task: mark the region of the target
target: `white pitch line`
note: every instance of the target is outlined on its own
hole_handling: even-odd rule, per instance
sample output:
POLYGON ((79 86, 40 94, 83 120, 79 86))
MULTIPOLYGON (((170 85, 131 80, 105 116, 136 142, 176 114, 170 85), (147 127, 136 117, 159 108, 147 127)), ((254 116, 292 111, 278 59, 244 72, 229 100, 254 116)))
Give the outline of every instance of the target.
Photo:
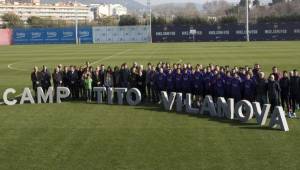
POLYGON ((122 51, 107 57, 105 57, 101 59, 91 63, 91 65, 93 65, 97 63, 98 63, 111 58, 116 56, 120 56, 119 55, 127 53, 127 52, 132 50, 133 49, 129 49, 122 51))
POLYGON ((12 70, 21 71, 27 71, 29 70, 23 69, 12 67, 14 64, 21 63, 19 62, 15 62, 17 63, 12 63, 7 65, 8 69, 12 70))
POLYGON ((176 63, 182 63, 184 61, 181 59, 176 63))
POLYGON ((13 63, 7 65, 8 69, 12 70, 21 71, 29 71, 31 70, 23 69, 14 67, 12 66, 19 63, 23 63, 37 61, 41 61, 45 59, 32 59, 30 60, 26 60, 28 61, 23 60, 13 63))

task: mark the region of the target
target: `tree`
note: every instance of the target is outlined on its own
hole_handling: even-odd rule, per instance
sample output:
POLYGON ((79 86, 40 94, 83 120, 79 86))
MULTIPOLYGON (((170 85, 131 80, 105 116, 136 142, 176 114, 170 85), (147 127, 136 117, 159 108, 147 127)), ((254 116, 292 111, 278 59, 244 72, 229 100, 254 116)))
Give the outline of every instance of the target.
POLYGON ((137 25, 138 23, 138 19, 134 16, 126 15, 124 15, 120 17, 119 26, 132 25, 137 25))
POLYGON ((179 16, 175 17, 173 21, 173 25, 185 25, 192 26, 207 25, 209 24, 208 20, 200 17, 199 16, 193 17, 186 17, 182 16, 179 16))
POLYGON ((220 24, 237 24, 238 22, 238 21, 237 17, 233 16, 225 16, 227 17, 222 17, 219 21, 220 24))
POLYGON ((111 17, 97 17, 95 20, 96 24, 97 23, 96 25, 105 26, 113 26, 117 24, 117 19, 115 17, 109 16, 111 17))
POLYGON ((260 6, 260 0, 254 0, 252 4, 254 5, 252 6, 260 6))
POLYGON ((239 5, 240 6, 245 6, 246 4, 246 0, 240 0, 239 5))
POLYGON ((24 24, 22 20, 21 20, 19 16, 13 13, 9 13, 5 14, 1 17, 4 22, 5 22, 4 25, 5 27, 9 28, 22 27, 24 24))
POLYGON ((233 5, 228 2, 224 0, 214 0, 210 1, 207 1, 207 2, 203 4, 203 10, 206 11, 207 15, 212 16, 221 16, 226 15, 226 11, 232 7, 232 6, 233 5))
POLYGON ((40 17, 32 16, 27 19, 27 24, 31 26, 32 27, 43 27, 44 24, 42 19, 40 17))
POLYGON ((285 2, 285 0, 272 0, 272 5, 279 3, 285 2))
POLYGON ((167 24, 167 23, 166 19, 160 16, 156 18, 157 17, 152 16, 152 25, 163 25, 167 24))
POLYGON ((42 18, 34 16, 32 16, 27 19, 27 24, 32 27, 34 28, 57 27, 63 27, 67 26, 67 22, 63 20, 54 20, 50 18, 42 18))

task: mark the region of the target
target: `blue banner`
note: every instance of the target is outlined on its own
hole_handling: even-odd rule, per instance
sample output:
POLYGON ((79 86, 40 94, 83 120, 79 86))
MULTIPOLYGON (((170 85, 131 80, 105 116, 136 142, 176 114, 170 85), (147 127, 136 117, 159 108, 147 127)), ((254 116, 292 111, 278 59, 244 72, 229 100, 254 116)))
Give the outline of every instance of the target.
MULTIPOLYGON (((13 32, 13 44, 60 44, 75 43, 76 41, 75 28, 33 28, 29 29, 14 29, 13 32)), ((92 43, 93 39, 92 28, 79 28, 78 31, 78 37, 81 43, 92 43)))
MULTIPOLYGON (((182 42, 205 41, 246 41, 246 34, 245 25, 237 24, 232 24, 230 25, 211 25, 194 27, 184 26, 154 26, 152 29, 152 36, 153 42, 182 42)), ((249 28, 250 40, 255 41, 263 41, 286 40, 300 40, 300 23, 279 23, 274 24, 268 23, 270 24, 260 24, 250 25, 249 28)))

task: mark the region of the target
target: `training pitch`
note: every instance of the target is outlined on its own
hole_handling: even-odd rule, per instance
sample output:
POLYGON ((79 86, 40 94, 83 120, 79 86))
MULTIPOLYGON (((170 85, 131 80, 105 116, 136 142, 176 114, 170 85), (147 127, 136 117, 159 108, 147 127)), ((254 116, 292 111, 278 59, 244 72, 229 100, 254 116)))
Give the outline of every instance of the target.
MULTIPOLYGON (((134 170, 147 169, 151 170, 156 169, 168 170, 179 169, 185 170, 194 169, 252 169, 300 169, 300 119, 288 119, 290 131, 286 133, 281 131, 258 127, 254 121, 243 124, 236 121, 217 119, 205 116, 201 117, 190 116, 184 113, 166 112, 159 106, 149 105, 136 107, 99 104, 88 104, 76 101, 60 104, 18 105, 11 107, 0 105, 0 169, 127 169, 134 170)), ((47 65, 51 72, 56 64, 71 65, 80 65, 89 60, 94 66, 101 64, 114 66, 126 62, 130 65, 135 61, 145 65, 149 62, 156 63, 161 61, 201 64, 205 65, 209 63, 234 66, 252 65, 257 62, 263 67, 263 71, 269 73, 272 66, 276 65, 281 70, 300 69, 300 42, 262 42, 184 43, 146 44, 129 44, 79 45, 7 46, 0 47, 0 99, 5 88, 14 87, 20 94, 23 87, 31 87, 30 76, 33 66, 47 65)))

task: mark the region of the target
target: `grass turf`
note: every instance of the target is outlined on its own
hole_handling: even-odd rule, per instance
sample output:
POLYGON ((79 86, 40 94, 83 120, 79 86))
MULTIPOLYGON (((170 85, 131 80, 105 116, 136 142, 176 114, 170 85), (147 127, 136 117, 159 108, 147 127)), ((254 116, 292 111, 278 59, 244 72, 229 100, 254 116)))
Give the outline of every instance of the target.
MULTIPOLYGON (((241 124, 235 121, 221 120, 205 117, 195 117, 187 115, 161 111, 158 106, 140 106, 134 107, 126 106, 87 104, 83 102, 68 102, 63 104, 21 105, 10 107, 0 105, 0 169, 298 169, 300 165, 300 129, 299 120, 288 120, 291 131, 287 133, 259 127, 252 122, 241 124)), ((52 70, 56 64, 83 64, 86 60, 100 64, 119 65, 125 61, 129 63, 136 61, 143 64, 150 62, 155 63, 159 61, 200 63, 205 64, 212 63, 224 65, 252 65, 259 62, 267 73, 273 65, 277 65, 280 70, 298 68, 300 67, 300 42, 258 42, 246 43, 238 42, 226 43, 182 43, 160 44, 142 44, 86 45, 77 46, 71 45, 20 46, 0 47, 0 95, 7 87, 15 87, 20 94, 22 88, 30 85, 30 71, 34 65, 48 65, 52 70)))

